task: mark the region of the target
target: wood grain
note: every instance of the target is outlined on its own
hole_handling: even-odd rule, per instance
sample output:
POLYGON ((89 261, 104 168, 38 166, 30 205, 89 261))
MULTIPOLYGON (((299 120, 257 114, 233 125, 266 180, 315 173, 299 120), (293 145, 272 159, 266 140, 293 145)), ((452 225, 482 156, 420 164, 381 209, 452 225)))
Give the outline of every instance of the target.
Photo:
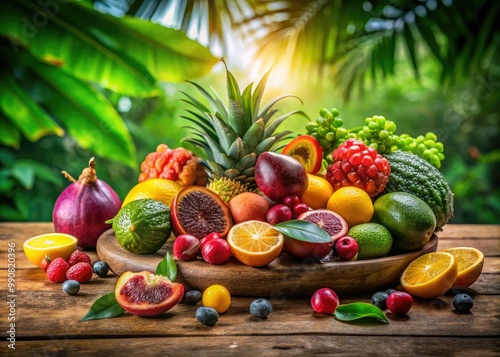
MULTIPOLYGON (((311 296, 318 288, 327 287, 333 289, 338 293, 353 293, 376 289, 383 289, 397 281, 402 273, 409 263, 421 255, 437 250, 438 238, 434 235, 431 240, 422 250, 383 258, 348 262, 338 262, 318 263, 313 259, 297 260, 284 253, 266 267, 256 268, 244 265, 232 258, 223 265, 209 265, 200 258, 193 261, 183 261, 175 259, 177 264, 178 274, 177 280, 185 285, 202 291, 212 284, 220 284, 224 286, 235 296, 279 297, 284 296, 311 296)), ((112 230, 108 230, 100 237, 97 247, 97 252, 100 259, 107 262, 113 272, 119 276, 126 271, 140 271, 144 270, 155 271, 158 264, 168 252, 173 256, 171 246, 172 239, 168 240, 166 245, 155 254, 149 255, 138 255, 121 248, 112 230)))

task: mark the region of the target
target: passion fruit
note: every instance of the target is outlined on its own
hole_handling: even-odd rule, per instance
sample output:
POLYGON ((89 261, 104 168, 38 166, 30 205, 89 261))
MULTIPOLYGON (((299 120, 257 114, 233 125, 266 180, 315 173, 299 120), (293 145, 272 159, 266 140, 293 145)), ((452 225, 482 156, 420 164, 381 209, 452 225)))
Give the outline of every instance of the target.
POLYGON ((222 200, 220 196, 204 187, 198 186, 189 186, 180 191, 174 199, 171 208, 171 213, 172 229, 175 235, 188 234, 192 235, 200 239, 211 233, 215 232, 219 233, 222 238, 226 236, 233 223, 232 216, 227 204, 222 200))
POLYGON ((115 287, 115 297, 119 305, 124 309, 134 315, 141 316, 157 316, 169 310, 182 300, 184 293, 184 288, 182 284, 171 282, 167 277, 154 274, 148 271, 137 272, 139 273, 127 272, 123 273, 118 280, 115 287))

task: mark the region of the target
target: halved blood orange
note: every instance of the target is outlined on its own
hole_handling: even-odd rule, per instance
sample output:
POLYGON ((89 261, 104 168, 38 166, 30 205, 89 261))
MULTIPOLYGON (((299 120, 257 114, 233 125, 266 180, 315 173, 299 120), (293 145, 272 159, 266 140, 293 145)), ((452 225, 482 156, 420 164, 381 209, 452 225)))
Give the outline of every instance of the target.
POLYGON ((305 168, 307 173, 315 175, 320 170, 323 157, 323 150, 320 143, 313 137, 309 135, 300 135, 292 140, 283 148, 282 153, 293 157, 299 161, 305 168))
POLYGON ((122 274, 118 280, 115 287, 115 297, 118 303, 122 308, 131 313, 138 316, 155 316, 163 313, 169 310, 182 300, 184 293, 184 288, 182 284, 171 282, 167 277, 153 274, 152 272, 146 271, 135 273, 129 271, 122 274))
POLYGON ((284 238, 283 234, 274 229, 271 224, 266 222, 251 220, 234 225, 230 230, 227 237, 228 242, 234 257, 245 265, 256 267, 264 266, 270 263, 279 256, 284 244, 284 238))

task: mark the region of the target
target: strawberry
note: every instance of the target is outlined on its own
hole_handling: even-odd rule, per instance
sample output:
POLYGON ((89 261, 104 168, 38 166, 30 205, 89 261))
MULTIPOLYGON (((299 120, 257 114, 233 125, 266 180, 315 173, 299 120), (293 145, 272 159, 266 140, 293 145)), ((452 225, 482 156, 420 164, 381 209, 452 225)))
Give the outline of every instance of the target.
POLYGON ((67 261, 68 261, 69 265, 72 266, 80 262, 85 262, 89 264, 91 264, 91 258, 85 253, 77 249, 71 254, 67 261))
POLYGON ((92 267, 89 263, 85 262, 79 262, 69 268, 66 273, 66 278, 71 280, 75 280, 79 282, 80 283, 85 283, 91 280, 93 273, 92 267))
POLYGON ((47 255, 46 254, 42 260, 41 264, 41 268, 46 272, 49 265, 50 265, 51 261, 50 257, 47 255))
POLYGON ((61 283, 67 280, 66 275, 67 272, 70 267, 70 266, 67 261, 60 257, 55 259, 51 262, 47 268, 47 276, 49 280, 55 283, 61 283))

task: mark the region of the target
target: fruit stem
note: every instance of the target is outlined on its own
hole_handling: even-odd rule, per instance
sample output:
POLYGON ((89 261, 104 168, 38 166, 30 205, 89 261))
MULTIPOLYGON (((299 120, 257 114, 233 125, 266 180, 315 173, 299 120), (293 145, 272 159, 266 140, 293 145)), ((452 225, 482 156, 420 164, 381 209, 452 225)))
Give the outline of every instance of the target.
POLYGON ((64 170, 60 172, 66 177, 64 178, 67 178, 69 180, 74 183, 74 182, 78 182, 66 171, 64 170))
POLYGON ((93 156, 89 161, 89 167, 84 169, 81 174, 78 181, 79 182, 83 184, 92 184, 96 182, 97 178, 95 167, 95 160, 93 156))

